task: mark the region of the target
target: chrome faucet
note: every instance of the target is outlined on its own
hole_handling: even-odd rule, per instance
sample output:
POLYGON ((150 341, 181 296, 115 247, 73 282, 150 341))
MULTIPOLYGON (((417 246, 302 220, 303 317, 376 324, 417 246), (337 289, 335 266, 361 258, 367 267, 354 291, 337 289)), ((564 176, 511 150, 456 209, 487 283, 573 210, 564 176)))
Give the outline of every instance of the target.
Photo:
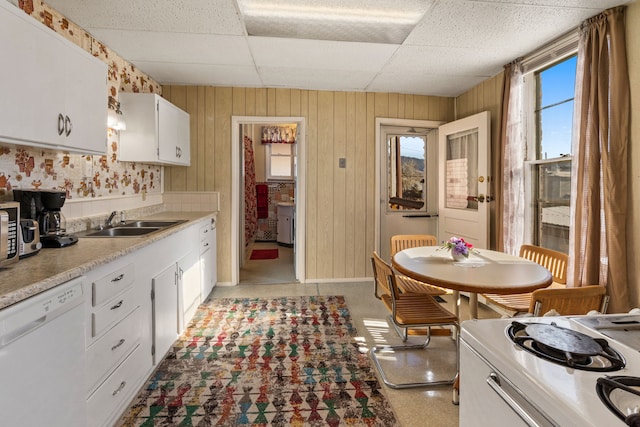
POLYGON ((113 211, 105 222, 105 226, 107 227, 111 227, 112 226, 112 222, 117 213, 117 211, 113 211))

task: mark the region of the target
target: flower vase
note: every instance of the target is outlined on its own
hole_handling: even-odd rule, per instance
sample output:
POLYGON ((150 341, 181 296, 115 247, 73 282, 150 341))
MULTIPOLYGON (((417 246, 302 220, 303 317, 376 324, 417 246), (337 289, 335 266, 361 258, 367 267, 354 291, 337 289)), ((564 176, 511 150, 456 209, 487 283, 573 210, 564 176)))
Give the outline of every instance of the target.
POLYGON ((467 260, 467 256, 466 258, 463 254, 457 253, 456 252, 452 250, 450 253, 452 258, 454 262, 463 262, 467 260))

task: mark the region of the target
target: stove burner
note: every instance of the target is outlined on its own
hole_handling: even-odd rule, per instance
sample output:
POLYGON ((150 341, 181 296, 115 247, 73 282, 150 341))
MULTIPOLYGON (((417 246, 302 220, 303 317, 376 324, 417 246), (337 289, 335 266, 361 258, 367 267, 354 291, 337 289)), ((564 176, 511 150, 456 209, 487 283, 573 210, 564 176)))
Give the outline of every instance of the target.
POLYGON ((598 377, 596 388, 597 393, 602 402, 617 416, 629 426, 640 426, 640 394, 640 378, 627 376, 598 377))
POLYGON ((514 321, 509 327, 507 332, 512 341, 522 348, 537 356, 561 365, 580 370, 606 372, 622 369, 625 365, 624 358, 616 351, 610 347, 605 339, 594 338, 576 331, 558 326, 554 323, 548 324, 535 323, 525 324, 514 321))

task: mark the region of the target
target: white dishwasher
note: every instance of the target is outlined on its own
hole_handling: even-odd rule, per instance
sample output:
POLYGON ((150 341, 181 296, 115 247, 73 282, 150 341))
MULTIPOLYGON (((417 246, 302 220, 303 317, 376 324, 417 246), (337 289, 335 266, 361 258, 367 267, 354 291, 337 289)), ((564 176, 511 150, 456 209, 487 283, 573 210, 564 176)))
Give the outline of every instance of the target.
POLYGON ((84 379, 84 316, 82 290, 82 278, 77 278, 0 311, 0 424, 15 427, 47 426, 52 427, 83 427, 86 422, 84 379))

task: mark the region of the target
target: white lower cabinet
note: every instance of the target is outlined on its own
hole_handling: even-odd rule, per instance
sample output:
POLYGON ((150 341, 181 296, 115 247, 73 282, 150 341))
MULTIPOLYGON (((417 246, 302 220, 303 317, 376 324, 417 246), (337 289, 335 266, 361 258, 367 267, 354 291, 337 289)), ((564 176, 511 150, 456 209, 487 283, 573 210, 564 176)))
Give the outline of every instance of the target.
POLYGON ((201 301, 204 301, 215 287, 217 278, 217 264, 216 233, 215 218, 206 221, 200 228, 200 257, 201 279, 201 301))
POLYGON ((86 396, 87 427, 103 427, 112 426, 129 406, 136 393, 151 374, 155 365, 165 356, 195 312, 201 300, 203 266, 200 258, 213 249, 215 254, 215 244, 203 252, 200 234, 204 222, 199 222, 89 272, 83 285, 85 321, 85 351, 86 373, 84 377, 86 396))
POLYGON ((184 330, 193 317, 200 303, 201 289, 201 278, 199 252, 197 249, 193 249, 179 260, 177 264, 178 270, 178 285, 181 298, 181 306, 182 306, 180 323, 180 331, 184 330))
POLYGON ((131 399, 134 393, 138 391, 140 384, 147 376, 148 369, 146 367, 148 356, 144 354, 139 344, 130 353, 124 361, 118 365, 108 378, 90 395, 87 401, 88 426, 99 426, 106 425, 105 421, 111 420, 114 414, 121 412, 120 408, 127 404, 131 399))
POLYGON ((152 307, 153 329, 153 361, 154 365, 158 363, 170 348, 177 338, 179 333, 178 314, 178 298, 177 269, 175 264, 170 264, 172 265, 153 278, 152 283, 152 307))

